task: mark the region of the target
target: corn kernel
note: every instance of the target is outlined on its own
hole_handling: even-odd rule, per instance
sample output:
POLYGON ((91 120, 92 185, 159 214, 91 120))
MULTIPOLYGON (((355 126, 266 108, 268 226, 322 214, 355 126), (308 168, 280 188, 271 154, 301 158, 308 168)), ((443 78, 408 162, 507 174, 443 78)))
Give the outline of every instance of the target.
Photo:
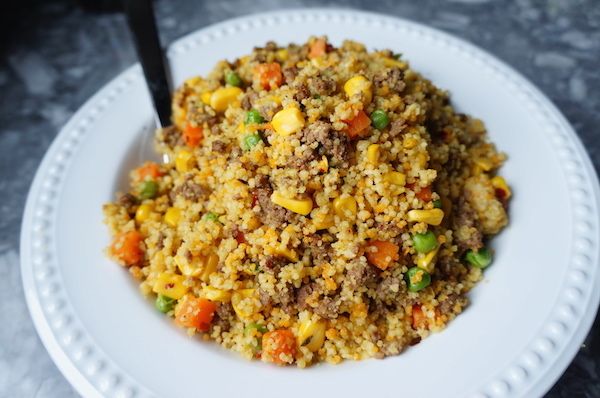
POLYGON ((212 253, 207 256, 202 258, 201 262, 202 266, 202 271, 200 275, 200 279, 204 282, 208 283, 209 281, 210 275, 216 271, 218 265, 219 259, 218 254, 212 253))
POLYGON ((499 176, 496 176, 491 179, 492 186, 497 189, 499 189, 503 191, 506 199, 510 198, 512 194, 511 190, 503 177, 499 176))
POLYGON ((136 222, 137 220, 140 224, 141 223, 145 221, 150 217, 152 210, 152 206, 149 204, 141 204, 136 211, 135 216, 136 222))
POLYGON ((181 210, 177 208, 173 207, 170 207, 166 212, 164 216, 164 220, 166 223, 172 227, 176 227, 178 223, 181 216, 181 210))
POLYGON ((384 181, 394 185, 400 186, 404 186, 406 181, 406 177, 405 174, 395 171, 391 171, 393 172, 389 172, 385 173, 383 177, 384 181))
POLYGON ((234 292, 231 296, 231 303, 234 310, 237 315, 242 319, 248 319, 255 313, 259 311, 260 303, 255 296, 256 290, 254 289, 241 289, 234 292))
POLYGON ((369 163, 376 166, 378 164, 380 155, 380 145, 376 144, 372 144, 368 146, 367 151, 367 159, 369 163))
POLYGON ((277 58, 282 61, 284 61, 288 59, 289 57, 289 53, 287 49, 281 49, 276 52, 276 54, 277 58))
POLYGON ((433 250, 427 253, 418 253, 416 260, 416 265, 420 268, 426 271, 431 274, 434 270, 435 266, 435 262, 440 246, 433 250))
POLYGON ((232 104, 237 101, 237 99, 243 91, 238 87, 223 87, 216 90, 211 94, 210 101, 210 105, 215 111, 220 112, 224 111, 232 104))
POLYGON ((344 90, 348 97, 350 98, 356 95, 361 95, 364 102, 366 103, 370 103, 372 99, 372 83, 368 79, 361 75, 357 75, 349 79, 344 85, 344 90))
POLYGON ((318 163, 319 171, 327 173, 329 167, 328 160, 326 156, 323 156, 321 160, 318 163))
POLYGON ((276 249, 275 252, 278 255, 284 257, 293 262, 299 261, 298 260, 298 256, 296 252, 287 248, 283 248, 279 247, 281 248, 276 249))
POLYGON ((183 173, 189 171, 192 167, 193 154, 187 150, 180 150, 176 156, 175 162, 175 166, 178 171, 183 173))
POLYGON ((334 217, 329 214, 318 213, 313 216, 312 221, 313 219, 313 224, 316 230, 320 230, 327 229, 333 226, 334 224, 334 217))
POLYGON ((336 214, 341 218, 350 220, 355 218, 357 213, 357 205, 356 201, 353 197, 349 196, 343 196, 336 198, 333 202, 333 207, 336 214))
POLYGON ((188 289, 183 283, 185 279, 183 276, 165 272, 158 275, 154 282, 152 290, 156 293, 175 299, 179 299, 185 295, 188 289))
POLYGON ((296 213, 307 216, 311 211, 313 207, 313 203, 310 198, 296 199, 288 198, 283 196, 278 192, 274 192, 271 196, 271 201, 276 204, 296 213))
POLYGON ((491 170, 493 168, 493 164, 492 163, 489 159, 483 158, 477 158, 475 159, 474 160, 475 164, 482 170, 486 172, 491 170))
POLYGON ((210 105, 211 98, 212 94, 212 92, 208 91, 203 93, 202 93, 200 97, 202 102, 206 105, 210 105))
POLYGON ((444 216, 444 212, 441 209, 436 208, 429 210, 411 210, 407 213, 408 221, 415 222, 424 222, 430 225, 436 226, 440 224, 444 216))
POLYGON ((407 149, 411 149, 417 146, 418 142, 417 139, 416 139, 412 137, 406 137, 403 141, 403 148, 407 149))
POLYGON ((406 63, 402 61, 390 58, 385 58, 383 59, 383 63, 386 67, 390 67, 400 68, 402 69, 406 67, 406 63))
POLYGON ((185 276, 192 276, 194 277, 199 275, 202 271, 201 265, 196 257, 189 261, 188 259, 182 256, 178 255, 174 257, 175 265, 179 268, 180 272, 185 276))
POLYGON ((298 108, 294 107, 288 107, 278 112, 274 115, 272 119, 271 124, 274 130, 279 134, 283 136, 288 136, 295 133, 303 128, 305 121, 304 117, 302 113, 298 108))
POLYGON ((231 299, 231 292, 222 289, 218 289, 211 286, 207 286, 202 289, 201 294, 202 297, 212 301, 223 302, 229 302, 231 299))
POLYGON ((325 340, 326 322, 322 320, 314 321, 309 319, 301 323, 298 332, 298 345, 303 346, 307 348, 312 352, 316 352, 323 344, 325 340))

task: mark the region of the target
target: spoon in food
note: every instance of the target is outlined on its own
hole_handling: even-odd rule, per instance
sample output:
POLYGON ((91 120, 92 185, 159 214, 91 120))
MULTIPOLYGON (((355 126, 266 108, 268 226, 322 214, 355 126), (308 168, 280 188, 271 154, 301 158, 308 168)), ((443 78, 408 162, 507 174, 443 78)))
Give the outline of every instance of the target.
MULTIPOLYGON (((167 65, 158 34, 154 12, 151 0, 124 0, 124 7, 129 28, 133 38, 139 61, 141 65, 154 107, 155 119, 157 127, 168 127, 171 123, 171 103, 170 86, 167 71, 167 65)), ((154 130, 150 133, 145 133, 140 142, 140 160, 146 160, 150 158, 156 158, 156 153, 153 149, 154 135, 154 130)))

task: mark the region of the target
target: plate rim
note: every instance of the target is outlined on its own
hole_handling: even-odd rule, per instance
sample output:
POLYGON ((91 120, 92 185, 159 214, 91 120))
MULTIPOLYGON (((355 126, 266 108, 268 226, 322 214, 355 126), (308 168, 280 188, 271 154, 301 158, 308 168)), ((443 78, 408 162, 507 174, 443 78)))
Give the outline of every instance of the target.
MULTIPOLYGON (((568 146, 564 152, 559 152, 561 160, 570 160, 580 169, 579 180, 568 181, 581 191, 591 193, 595 207, 579 204, 583 214, 591 212, 597 216, 600 203, 600 191, 596 171, 578 135, 558 108, 532 83, 519 72, 493 55, 466 40, 420 23, 398 17, 360 10, 341 8, 304 8, 279 10, 237 17, 206 26, 173 41, 167 51, 168 58, 179 56, 206 40, 214 39, 245 23, 276 24, 288 18, 298 18, 302 21, 324 21, 341 18, 410 30, 462 53, 514 84, 538 107, 557 134, 551 140, 554 151, 560 144, 568 146)), ((48 276, 38 272, 34 278, 33 261, 44 263, 44 259, 32 258, 32 233, 45 229, 43 223, 52 224, 52 220, 37 217, 39 202, 44 202, 40 196, 42 187, 48 178, 58 180, 68 167, 68 158, 76 148, 80 138, 85 135, 85 126, 124 89, 142 78, 139 64, 134 64, 111 80, 82 105, 59 132, 46 152, 37 170, 29 191, 21 227, 20 252, 22 280, 26 301, 35 327, 46 349, 61 372, 82 396, 102 396, 102 392, 92 384, 61 346, 41 306, 40 293, 34 279, 42 279, 48 276), (42 221, 34 223, 35 218, 42 221)), ((581 288, 577 297, 588 300, 583 315, 578 315, 566 304, 566 312, 575 317, 577 325, 564 347, 556 354, 552 354, 550 368, 532 376, 546 346, 555 344, 547 335, 540 337, 541 330, 537 331, 526 349, 530 358, 526 360, 534 371, 522 364, 513 366, 512 370, 525 371, 533 380, 523 394, 541 395, 549 390, 573 359, 594 321, 600 300, 600 273, 595 269, 598 265, 598 227, 594 224, 591 228, 595 236, 581 244, 594 254, 595 262, 588 258, 595 280, 585 274, 581 279, 571 281, 577 290, 578 282, 594 285, 585 298, 581 288), (540 350, 530 348, 534 341, 540 350)), ((499 371, 497 377, 485 382, 477 396, 502 395, 511 390, 511 380, 507 380, 506 373, 511 371, 499 371)), ((146 390, 132 381, 121 380, 115 383, 109 383, 107 391, 117 392, 124 396, 131 395, 137 390, 146 390)), ((569 201, 575 205, 581 195, 569 194, 569 201)), ((111 364, 100 362, 102 368, 108 368, 111 364)), ((576 247, 576 236, 572 236, 572 243, 576 247)), ((564 165, 561 171, 569 175, 564 165)), ((565 269, 570 270, 574 267, 569 264, 565 269)))

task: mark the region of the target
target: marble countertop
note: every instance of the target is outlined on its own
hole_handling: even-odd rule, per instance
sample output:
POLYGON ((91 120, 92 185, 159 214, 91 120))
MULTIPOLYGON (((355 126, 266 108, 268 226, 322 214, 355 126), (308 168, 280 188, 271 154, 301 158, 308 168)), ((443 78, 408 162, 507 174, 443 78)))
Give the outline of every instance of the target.
MULTIPOLYGON (((0 206, 0 397, 69 397, 77 395, 52 362, 35 332, 25 302, 20 279, 18 247, 21 218, 28 189, 41 158, 60 128, 83 102, 108 81, 136 61, 123 16, 117 13, 105 12, 101 13, 85 12, 69 1, 50 2, 23 0, 22 10, 15 9, 1 18, 0 101, 0 190, 3 200, 0 206)), ((212 1, 208 2, 160 0, 156 4, 160 31, 164 43, 203 26, 232 17, 285 7, 320 6, 336 6, 358 8, 399 16, 428 24, 470 41, 486 49, 516 68, 545 92, 569 119, 583 141, 598 171, 600 167, 600 143, 598 129, 600 122, 600 75, 598 65, 600 58, 600 2, 596 0, 538 0, 497 1, 493 0, 401 1, 352 0, 348 1, 296 0, 212 1)), ((570 367, 547 395, 551 397, 600 397, 600 326, 597 319, 590 334, 570 367)))

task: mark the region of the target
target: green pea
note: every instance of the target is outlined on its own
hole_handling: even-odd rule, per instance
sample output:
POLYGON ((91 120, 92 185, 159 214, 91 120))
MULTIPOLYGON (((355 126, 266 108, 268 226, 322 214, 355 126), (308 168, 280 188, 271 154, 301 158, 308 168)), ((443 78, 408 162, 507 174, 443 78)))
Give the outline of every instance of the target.
POLYGON ((155 304, 155 306, 160 312, 165 313, 169 312, 173 309, 176 302, 176 300, 172 298, 159 294, 156 299, 155 304))
POLYGON ((257 323, 249 323, 244 329, 244 331, 246 335, 250 333, 253 330, 251 329, 256 329, 259 333, 263 334, 267 332, 268 330, 265 326, 257 323))
POLYGON ((381 130, 388 126, 390 122, 389 118, 386 112, 382 110, 375 110, 375 111, 371 113, 371 118, 372 124, 376 129, 381 130))
POLYGON ((399 60, 402 56, 402 54, 400 53, 395 53, 392 55, 392 59, 393 57, 394 59, 399 60))
POLYGON ((428 231, 425 233, 420 234, 418 233, 413 235, 413 245, 416 251, 420 253, 427 253, 433 250, 437 247, 438 243, 435 235, 432 231, 428 231))
POLYGON ((233 86, 238 87, 242 85, 242 81, 239 75, 232 71, 230 71, 225 74, 225 82, 230 85, 233 86))
POLYGON ((491 264, 492 260, 492 254, 490 250, 486 248, 482 248, 477 251, 470 250, 466 253, 465 258, 468 263, 472 266, 478 268, 485 268, 491 264))
POLYGON ((154 181, 145 181, 140 184, 139 189, 140 193, 139 196, 142 200, 155 198, 158 192, 158 184, 154 181))
POLYGON ((442 208, 442 201, 439 199, 437 199, 433 201, 433 204, 434 208, 442 208))
POLYGON ((205 220, 219 222, 219 216, 215 213, 213 212, 209 212, 205 214, 204 217, 205 220))
POLYGON ((429 273, 422 269, 418 267, 411 267, 407 272, 405 276, 409 291, 413 292, 417 292, 425 288, 430 285, 431 281, 431 277, 429 273))
POLYGON ((243 142, 242 147, 245 150, 250 150, 259 143, 263 141, 262 140, 259 134, 249 134, 243 138, 243 142))
POLYGON ((254 124, 259 124, 264 122, 264 119, 257 110, 253 109, 246 113, 245 122, 245 124, 251 124, 256 123, 254 124))

